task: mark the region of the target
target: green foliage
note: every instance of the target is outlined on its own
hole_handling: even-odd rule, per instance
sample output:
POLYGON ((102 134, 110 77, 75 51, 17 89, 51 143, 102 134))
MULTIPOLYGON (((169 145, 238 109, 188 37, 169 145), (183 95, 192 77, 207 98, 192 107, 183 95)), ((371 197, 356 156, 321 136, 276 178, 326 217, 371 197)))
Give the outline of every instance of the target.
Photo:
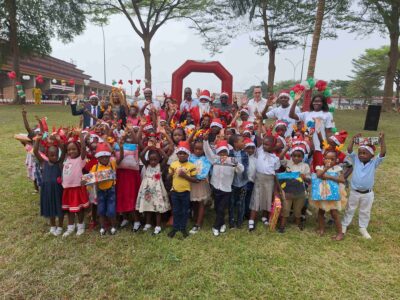
MULTIPOLYGON (((85 12, 87 8, 86 1, 78 0, 42 0, 38 1, 24 0, 15 0, 17 9, 18 39, 18 43, 21 55, 42 54, 51 54, 51 49, 50 40, 55 37, 60 39, 64 42, 68 42, 72 41, 73 37, 82 33, 85 28, 85 12)), ((4 60, 10 54, 10 48, 9 39, 10 35, 9 28, 9 16, 5 5, 0 5, 0 41, 0 64, 2 59, 4 60)))
POLYGON ((350 86, 351 81, 349 80, 332 80, 329 82, 329 86, 331 87, 333 95, 347 95, 349 84, 350 86))
MULTIPOLYGON (((384 46, 377 49, 366 49, 364 54, 363 54, 358 58, 353 60, 353 74, 354 72, 353 80, 348 88, 349 95, 354 96, 360 96, 368 98, 382 94, 380 89, 385 78, 387 68, 389 64, 389 46, 384 46)), ((400 87, 400 60, 397 65, 396 77, 395 78, 395 83, 398 88, 400 87)))

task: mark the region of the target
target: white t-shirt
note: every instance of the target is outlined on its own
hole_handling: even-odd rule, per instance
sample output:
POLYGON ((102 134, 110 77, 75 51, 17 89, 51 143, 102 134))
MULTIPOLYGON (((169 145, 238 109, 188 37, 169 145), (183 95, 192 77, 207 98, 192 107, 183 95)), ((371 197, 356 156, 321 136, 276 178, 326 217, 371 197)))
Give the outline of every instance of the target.
POLYGON ((255 119, 255 114, 256 110, 259 114, 261 114, 265 107, 267 103, 267 99, 263 98, 261 98, 260 101, 256 102, 254 99, 250 99, 247 104, 249 112, 249 121, 254 121, 255 119))
POLYGON ((280 165, 280 161, 278 157, 273 153, 265 152, 263 148, 263 146, 261 146, 257 148, 256 155, 256 171, 263 174, 270 175, 275 175, 275 171, 279 169, 280 165))
MULTIPOLYGON (((145 115, 148 115, 152 107, 156 108, 157 111, 160 110, 161 106, 159 101, 157 100, 153 100, 151 104, 147 106, 144 112, 145 115)), ((140 111, 141 110, 147 101, 145 100, 140 100, 142 101, 138 101, 138 105, 140 111)))
MULTIPOLYGON (((296 122, 296 120, 291 118, 289 118, 290 106, 284 108, 280 106, 280 107, 273 108, 273 109, 266 113, 267 118, 272 119, 280 120, 284 121, 288 123, 288 128, 285 134, 286 137, 291 136, 293 130, 293 126, 296 122)), ((301 113, 300 109, 296 105, 295 112, 297 114, 301 113)))
POLYGON ((313 135, 314 150, 321 151, 320 142, 318 136, 318 131, 320 131, 323 139, 325 140, 326 138, 325 130, 328 129, 333 128, 333 118, 331 113, 329 112, 317 111, 319 112, 313 111, 309 111, 307 112, 297 113, 298 116, 301 122, 302 120, 306 126, 309 121, 314 122, 316 118, 321 120, 320 124, 321 124, 320 128, 319 129, 316 123, 315 126, 315 131, 313 135))

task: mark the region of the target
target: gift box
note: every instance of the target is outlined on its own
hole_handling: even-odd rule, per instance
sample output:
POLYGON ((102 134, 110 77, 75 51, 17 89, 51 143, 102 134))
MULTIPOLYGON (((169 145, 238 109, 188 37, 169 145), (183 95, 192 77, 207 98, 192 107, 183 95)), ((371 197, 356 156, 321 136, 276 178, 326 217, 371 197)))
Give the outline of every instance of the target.
POLYGON ((283 180, 296 179, 300 177, 300 172, 283 172, 281 173, 277 173, 276 175, 278 180, 282 181, 283 180))
POLYGON ((114 171, 111 169, 108 170, 100 171, 83 175, 81 180, 83 181, 85 185, 89 185, 94 184, 101 182, 110 180, 114 180, 116 179, 116 175, 114 171))
MULTIPOLYGON (((324 200, 335 201, 340 201, 339 185, 338 183, 331 180, 323 180, 319 178, 318 178, 316 174, 312 174, 311 196, 313 200, 317 201, 324 200)), ((338 174, 334 172, 326 172, 327 175, 331 176, 338 177, 338 174)))

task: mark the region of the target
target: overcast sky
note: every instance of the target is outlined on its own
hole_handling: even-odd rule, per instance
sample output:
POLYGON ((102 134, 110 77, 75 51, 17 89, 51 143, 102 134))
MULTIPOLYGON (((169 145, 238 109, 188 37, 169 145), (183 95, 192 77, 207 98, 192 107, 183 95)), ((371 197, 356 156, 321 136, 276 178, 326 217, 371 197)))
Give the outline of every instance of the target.
MULTIPOLYGON (((152 54, 152 64, 153 90, 158 94, 165 92, 169 93, 171 88, 171 78, 173 71, 188 59, 201 60, 219 60, 234 77, 234 91, 242 91, 252 85, 257 84, 262 80, 267 81, 268 54, 261 56, 256 54, 257 49, 251 45, 247 35, 238 36, 231 44, 223 49, 223 53, 211 57, 208 51, 202 48, 202 39, 195 34, 184 22, 170 22, 160 28, 153 39, 151 46, 152 54)), ((113 16, 108 26, 104 27, 106 43, 107 84, 111 84, 112 79, 118 80, 122 78, 129 93, 128 81, 130 74, 125 65, 132 69, 136 68, 133 73, 133 80, 141 78, 143 86, 144 70, 144 61, 141 49, 142 43, 124 16, 113 16)), ((318 53, 315 77, 319 79, 329 80, 334 79, 348 79, 352 69, 351 60, 357 57, 368 48, 377 48, 384 45, 389 44, 388 38, 383 38, 377 34, 366 37, 359 37, 355 34, 340 32, 337 40, 321 40, 318 53)), ((76 37, 72 43, 64 44, 56 40, 52 41, 53 56, 68 61, 72 61, 81 69, 98 81, 103 82, 103 41, 101 28, 88 24, 86 31, 80 36, 76 37)), ((295 64, 301 61, 303 50, 299 49, 285 50, 278 52, 276 60, 276 74, 275 81, 293 79, 293 66, 285 59, 289 59, 295 64)), ((199 88, 219 92, 221 87, 219 79, 213 74, 191 73, 184 81, 184 86, 189 86, 194 89, 199 88)), ((306 51, 303 75, 306 74, 310 47, 306 51)), ((301 62, 296 70, 296 80, 300 80, 301 62)), ((307 44, 311 45, 311 35, 307 44)))

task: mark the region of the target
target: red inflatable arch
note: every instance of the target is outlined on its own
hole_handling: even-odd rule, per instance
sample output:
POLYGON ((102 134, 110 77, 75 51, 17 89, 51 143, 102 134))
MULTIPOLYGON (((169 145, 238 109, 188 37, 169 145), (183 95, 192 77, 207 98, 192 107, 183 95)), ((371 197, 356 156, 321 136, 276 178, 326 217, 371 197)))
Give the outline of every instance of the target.
MULTIPOLYGON (((180 105, 182 99, 183 85, 183 79, 193 72, 208 73, 213 73, 220 79, 222 83, 221 88, 221 92, 223 91, 227 92, 230 96, 229 102, 232 102, 233 82, 233 78, 231 74, 224 68, 220 62, 216 61, 207 62, 205 61, 200 61, 188 60, 178 68, 172 75, 172 80, 171 95, 174 100, 175 98, 180 105)), ((207 88, 206 85, 200 88, 207 88)))

